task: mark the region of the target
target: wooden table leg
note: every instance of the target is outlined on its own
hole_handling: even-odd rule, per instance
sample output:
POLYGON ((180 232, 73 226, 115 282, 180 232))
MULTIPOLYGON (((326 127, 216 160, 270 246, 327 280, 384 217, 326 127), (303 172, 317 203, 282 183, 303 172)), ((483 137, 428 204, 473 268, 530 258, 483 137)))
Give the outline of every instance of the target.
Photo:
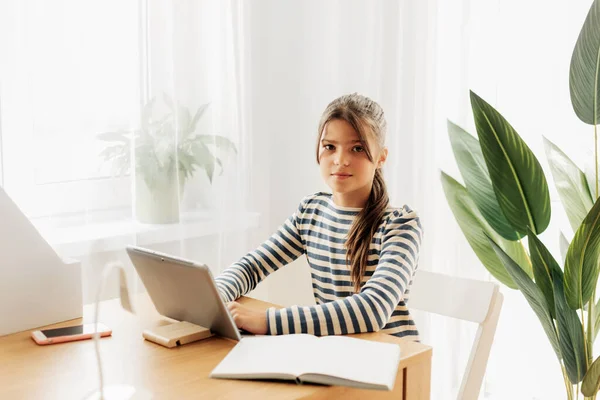
POLYGON ((426 359, 418 363, 407 366, 403 371, 404 384, 402 400, 430 400, 431 370, 431 357, 427 357, 426 359))

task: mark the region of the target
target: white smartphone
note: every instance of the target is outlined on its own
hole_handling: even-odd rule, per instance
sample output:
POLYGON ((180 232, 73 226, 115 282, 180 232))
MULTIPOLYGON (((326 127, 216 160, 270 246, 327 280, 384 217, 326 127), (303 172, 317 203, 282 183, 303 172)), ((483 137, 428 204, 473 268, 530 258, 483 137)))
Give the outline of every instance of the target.
MULTIPOLYGON (((67 342, 88 339, 92 339, 94 332, 94 324, 86 324, 68 327, 40 330, 32 331, 31 334, 32 339, 39 345, 43 345, 67 342)), ((109 336, 112 334, 112 330, 102 323, 98 323, 98 332, 101 337, 109 336)))

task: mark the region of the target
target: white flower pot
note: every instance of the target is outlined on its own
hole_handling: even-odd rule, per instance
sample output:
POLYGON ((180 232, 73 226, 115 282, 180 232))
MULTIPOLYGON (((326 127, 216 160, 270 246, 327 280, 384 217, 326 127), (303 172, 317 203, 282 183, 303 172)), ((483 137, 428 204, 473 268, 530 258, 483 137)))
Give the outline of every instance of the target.
POLYGON ((152 181, 152 187, 148 186, 142 174, 136 174, 136 186, 135 191, 136 197, 135 201, 136 207, 136 217, 139 222, 151 224, 163 224, 178 223, 180 216, 180 202, 182 187, 174 176, 170 177, 165 175, 157 178, 152 181))

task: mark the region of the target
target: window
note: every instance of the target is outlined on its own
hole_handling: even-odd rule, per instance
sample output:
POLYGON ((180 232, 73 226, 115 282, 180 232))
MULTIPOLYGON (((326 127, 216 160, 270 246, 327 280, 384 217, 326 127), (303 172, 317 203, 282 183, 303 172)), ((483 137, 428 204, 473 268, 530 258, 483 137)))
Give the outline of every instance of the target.
POLYGON ((130 178, 112 178, 109 165, 103 165, 99 153, 106 145, 95 137, 102 132, 132 128, 138 122, 142 78, 140 64, 140 2, 112 0, 94 3, 63 0, 50 2, 31 0, 22 2, 4 2, 0 7, 0 178, 5 188, 29 216, 81 211, 130 205, 130 178))

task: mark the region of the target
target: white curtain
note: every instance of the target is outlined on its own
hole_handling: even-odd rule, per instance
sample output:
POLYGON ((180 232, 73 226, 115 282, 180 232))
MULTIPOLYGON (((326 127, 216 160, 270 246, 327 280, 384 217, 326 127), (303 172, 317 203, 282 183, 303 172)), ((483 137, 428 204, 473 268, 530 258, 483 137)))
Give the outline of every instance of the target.
MULTIPOLYGON (((252 204, 254 169, 248 107, 247 56, 241 2, 188 1, 168 2, 155 0, 88 2, 65 0, 51 2, 31 0, 0 3, 0 183, 61 255, 83 260, 84 303, 92 302, 103 265, 118 259, 126 266, 137 291, 142 289, 124 252, 125 244, 135 244, 205 262, 216 274, 248 250, 247 238, 259 227, 259 216, 252 204)), ((116 296, 116 286, 106 290, 106 297, 116 296)))
MULTIPOLYGON (((145 0, 137 2, 106 1, 95 4, 64 0, 51 3, 30 0, 0 4, 0 182, 63 255, 83 258, 85 269, 84 291, 96 284, 100 266, 116 257, 126 262, 122 246, 135 243, 205 262, 217 273, 260 243, 290 215, 305 194, 328 189, 321 181, 315 161, 316 127, 321 113, 330 100, 344 93, 360 92, 378 101, 387 113, 389 157, 385 172, 393 205, 408 204, 420 213, 426 233, 419 268, 484 280, 491 279, 464 239, 445 200, 439 179, 439 169, 460 178, 446 134, 447 118, 475 134, 469 102, 469 88, 475 91, 504 114, 546 166, 541 138, 544 134, 582 166, 591 143, 591 131, 574 117, 568 97, 568 68, 571 52, 591 1, 576 3, 504 0, 350 1, 179 1, 145 0), (179 199, 178 224, 146 224, 139 222, 135 166, 120 177, 97 155, 110 144, 97 138, 99 133, 138 129, 145 103, 156 97, 158 118, 169 110, 164 98, 188 108, 192 116, 201 105, 210 103, 198 124, 196 134, 219 135, 236 144, 236 153, 208 145, 220 161, 211 185, 203 168, 187 181, 179 199)), ((537 320, 519 292, 502 289, 506 297, 480 398, 484 399, 559 399, 565 397, 559 366, 537 320)), ((458 390, 476 327, 440 317, 416 314, 423 341, 434 346, 432 399, 452 399, 458 390)), ((312 303, 310 279, 307 263, 300 259, 266 280, 253 295, 284 305, 312 303)), ((560 228, 571 235, 548 171, 553 199, 553 223, 542 238, 558 258, 557 239, 560 228)), ((174 131, 186 125, 186 116, 177 114, 174 131)))

